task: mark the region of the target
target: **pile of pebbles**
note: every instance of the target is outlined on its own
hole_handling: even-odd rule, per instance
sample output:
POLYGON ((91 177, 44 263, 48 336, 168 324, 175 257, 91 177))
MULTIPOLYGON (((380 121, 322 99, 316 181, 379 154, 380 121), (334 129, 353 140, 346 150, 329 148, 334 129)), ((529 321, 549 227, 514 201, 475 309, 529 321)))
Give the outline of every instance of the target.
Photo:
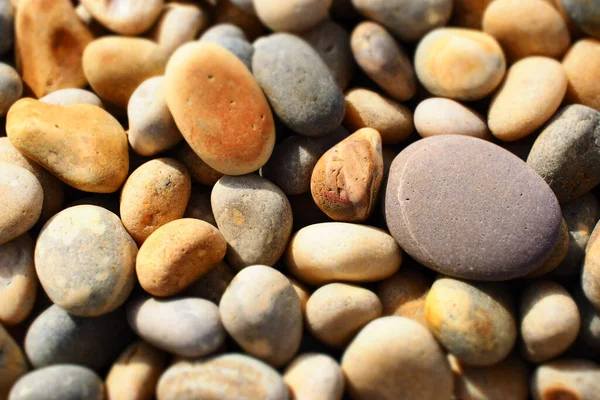
POLYGON ((600 179, 600 0, 0 0, 0 400, 242 400, 600 400, 600 385, 600 179))

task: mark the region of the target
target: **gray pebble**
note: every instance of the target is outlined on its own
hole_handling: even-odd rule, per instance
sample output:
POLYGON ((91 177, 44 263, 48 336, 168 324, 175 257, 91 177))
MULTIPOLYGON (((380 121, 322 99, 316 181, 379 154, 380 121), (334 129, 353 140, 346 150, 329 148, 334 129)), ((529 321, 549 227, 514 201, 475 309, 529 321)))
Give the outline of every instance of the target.
MULTIPOLYGON (((0 117, 4 116, 15 102, 21 98, 23 90, 23 83, 17 71, 8 64, 0 63, 0 117)), ((0 45, 1 47, 2 33, 2 23, 1 2, 4 0, 0 0, 0 45)))
POLYGON ((224 48, 228 50, 244 63, 249 70, 252 70, 252 59, 254 52, 254 47, 250 43, 245 40, 234 37, 226 37, 222 36, 214 39, 202 39, 202 41, 210 41, 219 45, 224 48))
POLYGON ((8 51, 13 46, 14 32, 13 25, 14 27, 14 10, 10 0, 0 0, 0 55, 2 55, 8 51))
POLYGON ((206 40, 214 42, 218 42, 221 38, 233 38, 243 40, 248 40, 243 30, 237 26, 232 24, 226 23, 221 23, 213 26, 208 29, 201 35, 200 40, 206 40))
POLYGON ((586 33, 600 40, 600 0, 561 0, 562 7, 567 15, 575 24, 579 28, 586 33))
POLYGON ((193 218, 205 221, 216 227, 217 225, 211 208, 210 197, 210 191, 201 189, 194 187, 191 194, 185 211, 184 218, 193 218))
POLYGON ((104 109, 102 101, 97 95, 90 91, 76 88, 68 88, 66 89, 61 89, 53 92, 39 99, 41 101, 50 104, 66 106, 70 105, 85 104, 94 105, 104 109))

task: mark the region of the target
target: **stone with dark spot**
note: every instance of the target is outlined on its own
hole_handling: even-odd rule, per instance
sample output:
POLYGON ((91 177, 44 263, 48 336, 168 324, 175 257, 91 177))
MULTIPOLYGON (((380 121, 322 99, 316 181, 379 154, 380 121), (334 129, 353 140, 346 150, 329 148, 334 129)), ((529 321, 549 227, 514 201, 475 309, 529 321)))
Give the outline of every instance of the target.
POLYGON ((582 105, 574 104, 561 109, 553 118, 538 137, 527 158, 527 164, 542 176, 555 193, 561 203, 577 198, 590 190, 600 183, 600 112, 582 105))
POLYGON ((561 225, 561 212, 558 201, 549 187, 538 175, 517 157, 498 146, 483 140, 460 135, 443 135, 422 139, 403 150, 395 159, 390 170, 385 199, 385 215, 388 228, 403 249, 423 265, 450 276, 478 280, 504 280, 526 275, 544 262, 550 255, 558 239, 561 225))

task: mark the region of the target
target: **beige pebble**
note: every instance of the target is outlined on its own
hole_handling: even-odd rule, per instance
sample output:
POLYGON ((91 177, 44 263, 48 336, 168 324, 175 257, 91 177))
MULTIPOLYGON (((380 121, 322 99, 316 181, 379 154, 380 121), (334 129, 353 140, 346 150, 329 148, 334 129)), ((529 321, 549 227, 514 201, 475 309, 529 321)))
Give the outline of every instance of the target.
POLYGON ((574 43, 563 59, 562 64, 567 76, 568 84, 566 98, 569 102, 582 104, 600 111, 600 41, 592 38, 584 38, 574 43))
POLYGON ((297 32, 303 32, 313 27, 326 17, 333 0, 288 0, 284 2, 276 0, 253 0, 254 6, 257 15, 262 22, 274 31, 297 32))
POLYGON ((0 398, 7 399, 10 390, 14 383, 23 375, 27 373, 29 368, 23 351, 1 324, 0 327, 0 346, 2 357, 0 357, 0 398))
POLYGON ((301 355, 294 359, 286 369, 283 378, 290 389, 292 395, 295 400, 341 400, 344 392, 344 377, 340 366, 334 359, 327 355, 315 353, 309 353, 301 355))
POLYGON ((403 268, 392 276, 378 283, 376 292, 382 304, 384 316, 400 316, 409 318, 426 326, 425 311, 425 300, 432 283, 417 269, 403 268))
POLYGON ((534 400, 593 400, 597 399, 600 392, 600 366, 594 362, 586 360, 574 359, 565 359, 550 362, 538 366, 532 377, 531 386, 531 393, 534 400))
POLYGON ((600 224, 597 224, 593 230, 585 249, 585 256, 582 264, 581 281, 581 285, 586 298, 593 304, 596 309, 600 310, 600 228, 600 224))
POLYGON ((183 141, 173 150, 173 157, 183 163, 187 169, 193 182, 208 186, 214 186, 217 181, 223 176, 223 174, 215 170, 206 164, 192 149, 187 142, 183 141))
POLYGON ((114 32, 124 35, 137 35, 149 29, 159 16, 163 6, 164 0, 146 0, 142 2, 134 0, 81 0, 81 2, 95 19, 114 32))
POLYGON ((565 95, 567 87, 567 77, 560 63, 550 58, 536 56, 524 58, 513 65, 508 71, 504 82, 493 99, 488 114, 488 126, 496 138, 506 141, 513 141, 521 139, 532 133, 550 119, 559 107, 565 95))
POLYGON ((83 89, 71 88, 57 90, 39 99, 40 101, 49 104, 53 104, 63 106, 81 104, 88 104, 103 108, 104 108, 103 104, 100 98, 92 92, 83 89))
POLYGON ((208 27, 210 20, 210 14, 205 8, 197 4, 182 2, 170 2, 165 4, 161 13, 153 27, 148 34, 148 37, 155 41, 166 53, 171 54, 182 45, 195 39, 201 31, 208 27))
POLYGON ((237 7, 229 0, 219 0, 215 10, 214 19, 214 24, 228 23, 233 24, 241 28, 250 40, 254 40, 264 33, 265 27, 256 15, 245 12, 237 7))

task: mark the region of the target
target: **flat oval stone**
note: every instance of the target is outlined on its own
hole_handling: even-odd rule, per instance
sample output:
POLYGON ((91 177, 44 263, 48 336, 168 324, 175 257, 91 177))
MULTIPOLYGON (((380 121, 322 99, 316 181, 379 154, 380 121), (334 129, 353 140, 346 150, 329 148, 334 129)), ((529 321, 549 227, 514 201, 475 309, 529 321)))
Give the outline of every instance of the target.
POLYGON ((9 109, 17 100, 21 98, 23 91, 23 83, 17 71, 9 65, 4 63, 0 63, 0 116, 5 116, 9 109))
POLYGON ((600 111, 600 40, 589 38, 585 38, 575 42, 563 59, 562 64, 568 79, 568 86, 566 95, 566 99, 571 103, 578 103, 595 109, 600 111))
POLYGON ((480 138, 486 140, 491 140, 492 136, 488 128, 486 120, 478 113, 472 109, 454 100, 443 98, 430 98, 421 102, 416 108, 414 117, 416 130, 422 138, 438 135, 462 135, 480 138))
POLYGON ((2 55, 12 48, 14 39, 14 8, 9 0, 3 0, 0 4, 0 55, 2 55))
POLYGON ((247 174, 257 170, 266 163, 272 152, 275 142, 275 130, 273 117, 268 103, 259 86, 246 66, 230 52, 216 44, 208 42, 194 42, 183 45, 172 56, 167 67, 166 76, 166 97, 168 106, 180 131, 195 153, 207 164, 214 169, 224 174, 239 175, 247 174))
POLYGON ((85 104, 94 105, 101 108, 104 108, 102 101, 99 97, 92 92, 87 90, 74 88, 63 89, 57 90, 39 99, 41 102, 64 106, 68 105, 85 104))
POLYGON ((1 324, 0 327, 0 348, 2 348, 2 356, 0 359, 0 396, 6 399, 11 388, 18 379, 25 374, 26 374, 29 368, 26 357, 19 346, 1 324))
POLYGON ((274 111, 284 124, 297 133, 309 136, 322 136, 331 132, 341 124, 345 111, 345 105, 344 96, 328 67, 315 50, 306 42, 300 38, 293 35, 280 33, 263 38, 254 43, 255 53, 252 62, 252 68, 255 78, 264 91, 274 111))
POLYGON ((294 359, 286 369, 284 375, 284 380, 290 389, 295 399, 316 400, 341 400, 344 392, 345 383, 343 374, 340 366, 336 360, 326 354, 310 353, 306 353, 294 359))
POLYGON ((385 199, 385 215, 388 228, 403 249, 421 264, 449 276, 479 280, 506 280, 526 275, 544 262, 549 256, 559 237, 562 216, 558 201, 550 188, 538 175, 516 156, 498 146, 479 139, 456 135, 441 135, 420 140, 403 150, 394 161, 390 170, 385 199))
POLYGON ((567 15, 576 25, 580 29, 586 33, 600 40, 600 15, 597 13, 600 6, 600 2, 596 0, 576 1, 578 0, 558 0, 558 1, 567 15))
POLYGON ((277 31, 302 32, 308 30, 327 17, 332 0, 289 0, 282 2, 275 0, 254 0, 253 3, 256 14, 262 22, 272 30, 277 31))
POLYGON ((134 0, 82 0, 81 2, 91 15, 103 25, 114 32, 124 35, 134 36, 142 33, 149 29, 159 16, 163 8, 164 0, 146 0, 141 3, 134 0))
POLYGON ((548 184, 552 189, 561 203, 572 200, 586 193, 600 183, 600 171, 596 171, 600 163, 600 112, 586 106, 575 104, 561 109, 544 128, 536 140, 527 158, 527 162, 548 184))

